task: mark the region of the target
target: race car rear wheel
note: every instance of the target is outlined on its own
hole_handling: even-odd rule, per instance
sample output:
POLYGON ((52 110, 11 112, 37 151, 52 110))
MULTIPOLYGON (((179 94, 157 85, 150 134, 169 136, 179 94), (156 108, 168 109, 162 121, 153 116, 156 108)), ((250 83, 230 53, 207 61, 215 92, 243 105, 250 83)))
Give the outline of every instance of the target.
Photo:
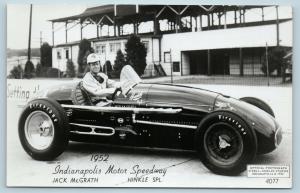
POLYGON ((274 111, 272 109, 267 103, 262 100, 259 99, 254 97, 244 97, 239 99, 241 100, 248 103, 253 105, 257 107, 266 112, 272 116, 275 117, 274 111))
POLYGON ((210 114, 202 120, 196 132, 195 139, 196 145, 196 149, 200 152, 200 157, 205 166, 213 172, 218 174, 225 175, 238 175, 246 169, 247 164, 253 160, 256 154, 257 150, 257 143, 256 136, 254 132, 246 123, 243 119, 231 112, 219 111, 210 114))
POLYGON ((24 109, 19 120, 19 137, 22 145, 25 151, 33 158, 37 160, 53 160, 63 152, 66 148, 68 144, 68 135, 69 131, 68 126, 68 120, 64 110, 58 102, 48 99, 37 99, 28 103, 28 104, 24 109))

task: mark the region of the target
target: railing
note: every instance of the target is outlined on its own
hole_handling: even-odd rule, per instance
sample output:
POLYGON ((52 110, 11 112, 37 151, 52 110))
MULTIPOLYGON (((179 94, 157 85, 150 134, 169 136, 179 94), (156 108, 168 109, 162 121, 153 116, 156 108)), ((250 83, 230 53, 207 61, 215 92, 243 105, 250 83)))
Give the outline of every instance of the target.
POLYGON ((153 77, 166 76, 166 72, 165 71, 160 63, 161 62, 154 62, 152 63, 147 65, 147 66, 144 72, 143 77, 153 77))

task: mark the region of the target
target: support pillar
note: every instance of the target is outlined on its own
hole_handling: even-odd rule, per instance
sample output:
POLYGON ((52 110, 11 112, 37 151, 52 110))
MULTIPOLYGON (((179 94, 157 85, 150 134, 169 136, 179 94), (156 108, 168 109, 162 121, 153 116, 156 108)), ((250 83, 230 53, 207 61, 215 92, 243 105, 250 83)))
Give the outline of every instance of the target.
POLYGON ((235 9, 234 12, 234 23, 237 24, 237 13, 235 9))
POLYGON ((102 29, 103 25, 101 23, 99 27, 100 29, 100 38, 102 35, 102 29))
POLYGON ((207 75, 210 76, 211 74, 211 59, 210 50, 207 50, 207 75))
POLYGON ((137 23, 135 22, 134 21, 133 26, 134 34, 137 34, 137 23))
POLYGON ((242 48, 239 48, 239 52, 240 66, 239 64, 240 68, 240 76, 243 76, 244 74, 244 70, 243 57, 242 48))
POLYGON ((207 14, 207 28, 210 29, 210 16, 211 15, 207 14))
POLYGON ((199 20, 200 24, 199 22, 200 29, 199 27, 200 31, 202 31, 202 15, 198 16, 200 17, 200 22, 199 20))
POLYGON ((181 16, 180 15, 176 15, 176 19, 175 30, 176 34, 177 33, 182 31, 182 27, 181 16))
POLYGON ((117 34, 116 25, 116 20, 114 18, 113 28, 114 32, 114 36, 118 36, 117 35, 116 32, 117 34))
POLYGON ((239 9, 239 19, 240 27, 242 24, 242 12, 240 8, 239 9))
POLYGON ((198 30, 198 17, 196 17, 198 16, 194 17, 195 21, 195 29, 194 27, 196 33, 198 30))
POLYGON ((224 29, 227 29, 227 11, 225 5, 224 8, 223 12, 224 16, 224 29))
POLYGON ((160 30, 160 26, 159 21, 155 16, 154 14, 153 27, 153 31, 154 35, 155 35, 159 34, 160 30))
POLYGON ((260 8, 262 9, 262 21, 264 21, 264 7, 260 8))
POLYGON ((96 25, 97 29, 97 37, 99 40, 99 27, 100 26, 96 25))
POLYGON ((193 31, 193 27, 192 16, 190 16, 190 27, 191 31, 193 31))
POLYGON ((120 25, 117 25, 118 36, 122 36, 121 35, 120 25))

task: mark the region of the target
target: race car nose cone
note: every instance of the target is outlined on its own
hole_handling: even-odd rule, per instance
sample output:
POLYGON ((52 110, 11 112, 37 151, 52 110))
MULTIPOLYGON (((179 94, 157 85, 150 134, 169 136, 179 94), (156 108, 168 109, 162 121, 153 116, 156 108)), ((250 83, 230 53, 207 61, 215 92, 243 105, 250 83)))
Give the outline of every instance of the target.
POLYGON ((275 133, 275 137, 274 142, 275 140, 275 146, 278 147, 282 140, 282 128, 279 126, 275 133))

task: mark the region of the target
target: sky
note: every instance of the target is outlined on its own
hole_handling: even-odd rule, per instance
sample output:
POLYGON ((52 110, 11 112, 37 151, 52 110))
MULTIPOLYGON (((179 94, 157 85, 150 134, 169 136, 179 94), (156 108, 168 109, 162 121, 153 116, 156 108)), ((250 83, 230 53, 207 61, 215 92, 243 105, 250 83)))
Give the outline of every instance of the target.
MULTIPOLYGON (((52 24, 48 20, 80 14, 88 7, 94 6, 96 5, 75 4, 71 6, 67 4, 59 4, 55 5, 47 4, 42 4, 38 5, 34 4, 33 6, 32 23, 31 48, 40 48, 40 39, 42 36, 42 42, 48 42, 51 46, 52 42, 52 24)), ((28 47, 30 4, 7 4, 7 48, 16 49, 23 49, 28 47)), ((56 23, 54 27, 55 31, 55 44, 64 43, 65 41, 65 23, 56 23)), ((79 25, 69 24, 68 28, 72 28, 68 32, 68 42, 73 41, 80 40, 80 30, 79 25)), ((90 25, 83 29, 84 38, 96 37, 96 26, 90 25)), ((248 21, 260 19, 262 10, 258 9, 247 12, 246 16, 247 16, 246 20, 248 21)), ((292 9, 289 7, 279 7, 279 14, 280 18, 287 18, 292 17, 292 9)), ((265 8, 265 19, 275 19, 275 11, 274 6, 270 8, 265 8)), ((228 20, 233 20, 233 16, 228 15, 228 20)), ((147 31, 147 25, 144 25, 144 30, 147 31)), ((103 29, 103 33, 107 33, 107 29, 103 29)))
MULTIPOLYGON (((85 5, 74 5, 70 6, 61 4, 63 5, 33 5, 32 18, 32 48, 40 46, 40 32, 42 32, 42 38, 43 42, 47 42, 52 45, 52 24, 47 20, 63 17, 79 14, 85 10, 87 6, 85 5)), ((30 8, 30 4, 7 4, 7 47, 14 49, 22 49, 28 47, 29 28, 30 8)), ((60 32, 64 32, 64 28, 57 31, 57 35, 58 41, 60 38, 60 32)), ((62 24, 55 25, 55 29, 59 28, 62 24)))

